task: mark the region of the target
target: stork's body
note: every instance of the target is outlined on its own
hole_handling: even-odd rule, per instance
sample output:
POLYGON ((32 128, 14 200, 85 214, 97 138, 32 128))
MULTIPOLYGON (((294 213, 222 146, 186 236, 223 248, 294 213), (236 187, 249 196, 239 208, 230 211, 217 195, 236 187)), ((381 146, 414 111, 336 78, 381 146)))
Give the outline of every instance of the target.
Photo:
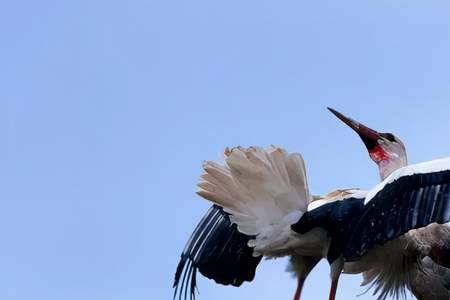
MULTIPOLYGON (((448 250, 450 243, 450 231, 447 225, 432 224, 423 228, 409 231, 405 234, 384 244, 375 247, 359 261, 347 263, 344 269, 346 273, 357 273, 364 272, 364 284, 373 283, 377 286, 375 292, 380 292, 380 298, 386 297, 388 294, 396 296, 404 293, 404 287, 408 288, 415 294, 422 294, 421 299, 448 300, 448 290, 443 284, 435 286, 436 293, 427 298, 423 292, 427 288, 419 285, 425 282, 431 282, 430 277, 437 278, 431 271, 442 267, 434 266, 435 262, 429 259, 424 260, 427 264, 422 264, 424 258, 428 255, 437 260, 448 260, 446 253, 442 249, 448 250), (446 295, 447 298, 436 298, 436 295, 446 295)), ((425 174, 433 172, 446 171, 445 161, 440 161, 423 164, 417 168, 410 169, 406 168, 408 164, 406 148, 399 138, 390 133, 380 133, 357 122, 332 109, 330 109, 336 116, 358 133, 365 145, 371 158, 378 166, 381 181, 391 182, 403 175, 412 175, 419 171, 425 174), (393 175, 390 180, 386 180, 392 173, 403 168, 405 174, 393 175)), ((401 219, 415 217, 402 210, 410 199, 401 203, 402 207, 398 207, 398 211, 386 212, 381 213, 394 213, 392 217, 401 219)), ((435 196, 437 201, 439 191, 443 192, 442 186, 438 185, 435 196)), ((425 192, 432 192, 433 188, 425 188, 425 192)), ((386 185, 382 185, 376 189, 382 190, 386 185)), ((417 210, 413 209, 412 212, 418 214, 417 210)))
POLYGON ((338 280, 342 269, 351 273, 365 272, 365 278, 377 285, 376 290, 382 299, 389 294, 398 296, 406 287, 410 287, 414 281, 407 275, 420 269, 420 260, 427 255, 435 259, 447 260, 440 254, 446 246, 429 240, 426 247, 414 241, 415 234, 409 230, 420 228, 425 232, 430 223, 443 223, 450 220, 450 159, 406 167, 406 157, 398 154, 405 147, 391 134, 381 134, 358 123, 357 130, 369 151, 370 157, 378 164, 382 182, 366 194, 358 190, 343 190, 320 197, 312 197, 309 192, 303 160, 299 154, 290 154, 279 148, 273 147, 267 150, 259 148, 237 148, 226 152, 226 165, 206 161, 204 166, 205 172, 199 185, 199 194, 215 204, 193 234, 184 251, 175 278, 176 288, 181 283, 180 299, 184 286, 191 291, 190 296, 194 296, 196 270, 220 283, 237 285, 253 279, 256 267, 262 256, 273 257, 290 255, 293 268, 298 274, 298 286, 294 299, 299 299, 305 277, 323 256, 331 263, 332 286, 329 299, 334 299, 338 280), (395 212, 407 212, 407 222, 399 222, 395 212), (395 263, 385 263, 396 257, 395 263), (396 267, 402 265, 402 269, 396 267))

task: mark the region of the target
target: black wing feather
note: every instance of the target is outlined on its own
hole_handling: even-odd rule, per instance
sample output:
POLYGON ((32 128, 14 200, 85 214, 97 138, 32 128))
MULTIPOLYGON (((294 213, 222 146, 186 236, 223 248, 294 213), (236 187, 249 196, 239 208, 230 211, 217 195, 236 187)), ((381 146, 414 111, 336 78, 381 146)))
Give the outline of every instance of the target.
POLYGON ((364 209, 364 198, 350 198, 343 200, 329 203, 307 212, 303 214, 299 221, 291 226, 291 229, 300 234, 304 234, 315 227, 320 227, 326 229, 331 239, 331 243, 328 251, 327 258, 330 263, 340 256, 343 247, 346 240, 346 236, 352 226, 353 222, 359 218, 364 209))
POLYGON ((381 245, 408 232, 410 230, 424 227, 432 223, 437 223, 442 224, 450 221, 450 170, 421 174, 415 174, 401 177, 393 182, 388 184, 380 191, 367 203, 361 216, 348 234, 349 238, 343 250, 344 258, 348 261, 356 260, 367 253, 371 249, 376 246, 381 245))
POLYGON ((225 285, 239 286, 245 281, 252 281, 255 275, 256 268, 262 257, 253 257, 253 248, 248 246, 248 240, 255 238, 238 232, 236 224, 232 224, 228 214, 219 206, 213 205, 208 211, 199 223, 188 241, 183 251, 175 273, 174 288, 174 298, 181 299, 183 294, 186 300, 189 293, 189 299, 195 299, 196 279, 197 270, 206 277, 214 280, 218 283, 225 285))

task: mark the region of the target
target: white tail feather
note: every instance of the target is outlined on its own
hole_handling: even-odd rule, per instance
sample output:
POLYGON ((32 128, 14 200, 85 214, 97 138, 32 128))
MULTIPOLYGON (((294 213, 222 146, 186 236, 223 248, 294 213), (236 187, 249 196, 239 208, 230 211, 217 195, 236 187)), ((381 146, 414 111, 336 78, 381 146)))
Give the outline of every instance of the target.
POLYGON ((290 225, 296 222, 307 208, 310 199, 304 163, 303 159, 300 154, 291 154, 280 148, 273 146, 267 149, 256 147, 244 148, 240 147, 225 150, 225 166, 211 161, 206 161, 203 165, 205 172, 200 178, 198 194, 203 197, 223 207, 226 212, 230 213, 232 222, 236 223, 240 232, 250 235, 256 235, 257 239, 250 242, 255 249, 271 247, 272 242, 284 243, 288 235, 292 234, 290 230, 290 225))

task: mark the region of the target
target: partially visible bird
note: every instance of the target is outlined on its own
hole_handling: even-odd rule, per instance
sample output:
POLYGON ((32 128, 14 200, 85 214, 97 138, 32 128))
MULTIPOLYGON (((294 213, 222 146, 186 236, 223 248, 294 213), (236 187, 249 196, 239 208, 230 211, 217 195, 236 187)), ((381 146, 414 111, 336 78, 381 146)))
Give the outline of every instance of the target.
MULTIPOLYGON (((354 220, 355 227, 344 229, 335 223, 328 231, 332 233, 339 226, 342 231, 332 237, 331 245, 339 245, 330 247, 332 252, 336 252, 335 256, 341 255, 346 262, 344 270, 350 273, 364 272, 365 284, 372 283, 375 287, 375 293, 379 293, 379 298, 383 299, 389 295, 396 297, 403 295, 407 287, 416 294, 425 289, 419 283, 430 281, 422 271, 422 258, 426 256, 448 259, 439 249, 449 250, 450 232, 446 225, 429 224, 435 222, 444 223, 447 219, 448 176, 449 170, 448 159, 407 167, 406 151, 402 142, 392 133, 380 133, 353 120, 330 108, 335 115, 357 132, 366 146, 370 156, 378 165, 381 179, 385 181, 369 193, 366 200, 367 204, 361 212, 360 220, 354 220), (392 210, 384 210, 390 197, 392 201, 392 210), (435 202, 442 202, 441 207, 435 202), (397 174, 391 174, 398 169, 397 174), (421 228, 417 230, 409 229, 421 228)), ((319 210, 304 216, 294 227, 300 232, 316 226, 323 226, 336 219, 332 214, 325 219, 319 210)), ((436 287, 441 289, 440 295, 448 294, 443 284, 436 287)), ((432 263, 427 259, 426 266, 432 269, 432 263)), ((331 206, 341 206, 345 204, 336 203, 331 206)))
POLYGON ((411 274, 411 291, 418 300, 446 300, 450 299, 450 270, 436 263, 429 257, 425 257, 422 261, 421 266, 422 268, 411 274))
MULTIPOLYGON (((450 299, 449 295, 450 281, 450 270, 443 266, 449 267, 450 239, 450 229, 447 224, 434 224, 424 228, 409 231, 402 239, 409 249, 413 247, 421 250, 429 255, 418 262, 418 266, 410 266, 410 270, 404 285, 410 289, 417 298, 432 300, 446 300, 450 299), (425 293, 432 287, 433 293, 425 293), (437 265, 436 261, 440 263, 442 265, 437 265), (436 274, 435 270, 441 270, 436 274), (435 261, 431 260, 431 256, 435 261)), ((381 133, 349 118, 336 110, 329 108, 331 112, 356 132, 360 137, 364 143, 368 151, 370 157, 378 166, 380 177, 383 180, 393 172, 408 165, 406 147, 399 137, 391 133, 381 133)), ((389 276, 394 273, 384 271, 385 275, 379 275, 384 272, 376 268, 364 273, 365 280, 363 284, 366 285, 373 282, 377 285, 379 290, 387 290, 389 286, 402 285, 398 283, 393 284, 393 280, 389 276)))

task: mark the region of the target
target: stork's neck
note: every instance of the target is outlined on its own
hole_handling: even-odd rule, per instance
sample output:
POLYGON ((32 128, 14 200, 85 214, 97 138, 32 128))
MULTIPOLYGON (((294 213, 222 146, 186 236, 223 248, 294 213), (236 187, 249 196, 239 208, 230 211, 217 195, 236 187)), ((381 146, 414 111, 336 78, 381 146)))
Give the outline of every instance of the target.
POLYGON ((406 154, 404 155, 391 154, 387 159, 382 160, 377 163, 379 168, 379 171, 381 179, 382 180, 386 179, 390 174, 398 169, 408 165, 406 154))

